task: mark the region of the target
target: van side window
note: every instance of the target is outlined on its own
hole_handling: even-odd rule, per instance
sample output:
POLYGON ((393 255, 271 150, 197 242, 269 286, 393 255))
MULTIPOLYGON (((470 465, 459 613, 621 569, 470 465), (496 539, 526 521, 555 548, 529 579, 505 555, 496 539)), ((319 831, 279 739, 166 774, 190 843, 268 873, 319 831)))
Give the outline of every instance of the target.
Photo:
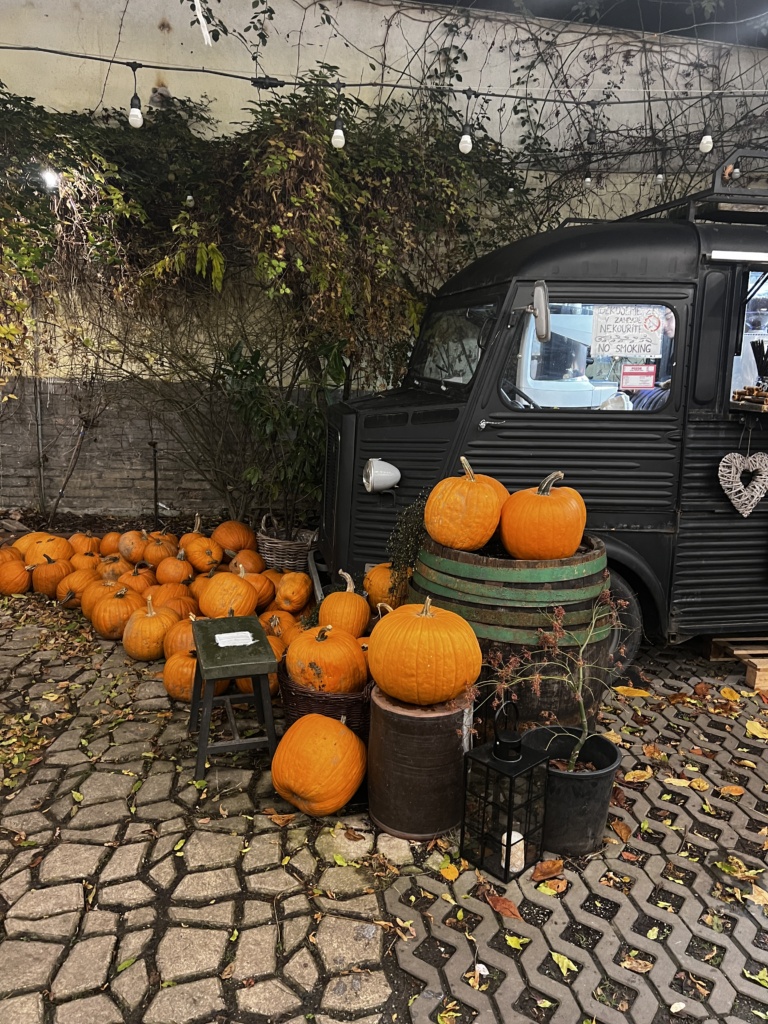
POLYGON ((528 316, 524 325, 519 349, 512 352, 502 373, 501 394, 512 406, 523 407, 530 403, 545 408, 582 408, 650 412, 664 407, 669 399, 675 356, 676 317, 673 309, 660 303, 617 304, 550 303, 551 338, 541 343, 536 337, 533 318, 528 316))
POLYGON ((497 314, 497 303, 484 303, 469 307, 465 305, 455 309, 435 310, 424 320, 411 365, 411 371, 419 378, 441 383, 465 385, 471 382, 481 355, 483 346, 488 342, 497 314))
POLYGON ((756 385, 768 376, 768 274, 764 271, 750 271, 747 286, 747 293, 744 299, 744 319, 740 349, 738 344, 732 367, 731 394, 756 385))

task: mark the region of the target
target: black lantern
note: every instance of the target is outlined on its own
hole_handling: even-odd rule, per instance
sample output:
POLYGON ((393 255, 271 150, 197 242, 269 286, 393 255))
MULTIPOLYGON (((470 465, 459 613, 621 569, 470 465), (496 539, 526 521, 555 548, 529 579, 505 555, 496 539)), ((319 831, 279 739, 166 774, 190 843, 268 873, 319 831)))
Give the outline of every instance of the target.
POLYGON ((462 857, 505 883, 539 860, 541 856, 547 775, 548 753, 531 750, 523 746, 520 734, 509 727, 508 718, 511 708, 515 713, 515 728, 517 724, 517 708, 512 702, 505 702, 498 710, 494 719, 494 742, 474 749, 465 754, 465 796, 460 847, 462 857))

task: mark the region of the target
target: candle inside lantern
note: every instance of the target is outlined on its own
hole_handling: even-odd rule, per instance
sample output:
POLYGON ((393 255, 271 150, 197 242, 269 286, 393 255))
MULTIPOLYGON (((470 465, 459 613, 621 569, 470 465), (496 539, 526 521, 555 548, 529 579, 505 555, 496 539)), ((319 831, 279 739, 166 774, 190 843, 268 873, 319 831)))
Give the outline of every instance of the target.
POLYGON ((522 872, 525 866, 525 854, 524 843, 522 834, 516 831, 512 831, 503 834, 501 838, 501 863, 503 868, 506 865, 507 851, 511 847, 509 866, 509 871, 513 873, 522 872))

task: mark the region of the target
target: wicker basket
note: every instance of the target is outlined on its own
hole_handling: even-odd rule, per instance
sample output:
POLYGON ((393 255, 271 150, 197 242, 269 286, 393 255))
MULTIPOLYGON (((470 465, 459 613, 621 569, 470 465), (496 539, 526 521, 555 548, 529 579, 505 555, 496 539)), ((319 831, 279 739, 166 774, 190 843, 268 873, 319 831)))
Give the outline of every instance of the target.
POLYGON ((370 717, 370 697, 373 686, 370 682, 361 693, 328 693, 320 692, 295 684, 290 678, 282 662, 278 669, 280 692, 287 726, 291 725, 301 717, 313 713, 319 714, 345 721, 348 727, 367 743, 370 717))
POLYGON ((309 530, 297 530, 296 540, 288 540, 280 536, 281 531, 269 515, 262 518, 261 529, 257 535, 258 549, 268 568, 289 572, 306 572, 308 565, 308 554, 317 537, 316 533, 309 530))

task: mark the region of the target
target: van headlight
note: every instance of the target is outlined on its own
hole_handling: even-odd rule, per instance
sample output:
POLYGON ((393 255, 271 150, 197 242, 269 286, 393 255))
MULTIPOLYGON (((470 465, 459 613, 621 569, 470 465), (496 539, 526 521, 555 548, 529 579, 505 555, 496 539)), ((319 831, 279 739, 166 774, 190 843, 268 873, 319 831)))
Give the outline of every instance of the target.
POLYGON ((401 478, 401 473, 395 466, 378 458, 371 458, 366 462, 363 472, 363 482, 365 489, 369 494, 383 491, 396 487, 401 478))

